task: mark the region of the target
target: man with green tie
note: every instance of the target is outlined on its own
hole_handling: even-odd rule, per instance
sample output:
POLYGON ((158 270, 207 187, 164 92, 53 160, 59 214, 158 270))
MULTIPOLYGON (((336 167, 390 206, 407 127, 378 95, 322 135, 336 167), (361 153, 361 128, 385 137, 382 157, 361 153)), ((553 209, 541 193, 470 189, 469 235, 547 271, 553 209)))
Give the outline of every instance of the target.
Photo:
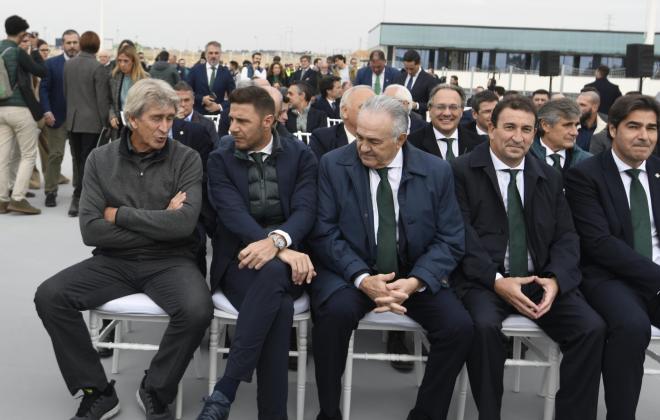
POLYGON ((221 44, 216 41, 209 41, 205 48, 205 55, 206 63, 201 63, 197 64, 190 70, 187 80, 188 84, 192 87, 195 94, 195 100, 194 109, 201 114, 216 114, 221 113, 228 104, 225 99, 235 88, 235 82, 228 69, 221 64, 221 44))
POLYGON ((566 170, 593 155, 582 149, 576 143, 581 112, 576 102, 568 97, 548 102, 539 109, 537 114, 538 120, 538 134, 531 148, 533 155, 564 174, 566 170))
POLYGON ((556 170, 528 154, 534 138, 536 124, 535 107, 529 98, 514 95, 498 103, 493 111, 489 131, 489 142, 478 146, 471 152, 452 161, 456 183, 456 193, 465 224, 465 256, 452 276, 452 283, 472 317, 475 328, 474 342, 467 360, 467 369, 480 420, 499 420, 503 390, 503 373, 506 356, 505 337, 501 334, 502 321, 512 314, 520 314, 532 320, 552 339, 559 344, 563 357, 560 369, 560 389, 556 397, 556 419, 596 420, 600 376, 600 362, 605 333, 605 324, 598 314, 587 304, 578 289, 581 278, 579 267, 579 242, 564 194, 562 177, 556 170))
POLYGON ((650 340, 651 325, 660 326, 659 300, 660 284, 660 243, 656 226, 660 220, 660 159, 652 154, 656 144, 660 109, 653 97, 638 95, 627 95, 617 99, 609 111, 608 131, 612 141, 612 149, 601 153, 568 171, 566 178, 566 196, 573 212, 576 228, 580 235, 582 246, 581 266, 584 278, 581 288, 586 298, 607 323, 607 339, 603 354, 602 370, 608 419, 634 419, 642 382, 645 352, 650 340))

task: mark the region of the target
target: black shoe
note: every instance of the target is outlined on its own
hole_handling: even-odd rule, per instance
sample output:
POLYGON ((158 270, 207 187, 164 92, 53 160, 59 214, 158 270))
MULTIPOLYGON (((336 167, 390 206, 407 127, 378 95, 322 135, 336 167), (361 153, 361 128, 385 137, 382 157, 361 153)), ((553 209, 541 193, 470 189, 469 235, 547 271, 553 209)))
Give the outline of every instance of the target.
MULTIPOLYGON (((387 348, 387 352, 391 354, 412 354, 405 344, 405 333, 397 331, 390 331, 388 334, 387 348)), ((391 361, 391 366, 396 370, 402 372, 410 372, 413 368, 413 362, 397 361, 391 361)))
POLYGON ((28 198, 34 198, 36 195, 33 193, 29 191, 28 190, 25 194, 25 197, 28 198))
POLYGON ((56 202, 57 193, 58 192, 54 191, 52 192, 48 192, 46 193, 45 204, 46 207, 56 207, 57 203, 56 202))
POLYGON ((214 390, 212 394, 204 400, 204 405, 201 412, 197 418, 197 420, 224 420, 228 419, 231 403, 226 396, 219 391, 214 390))
POLYGON ((76 414, 71 420, 106 420, 111 418, 118 414, 120 407, 117 395, 114 386, 115 381, 111 380, 104 391, 93 390, 90 394, 83 391, 82 401, 76 414))
POLYGON ((79 204, 79 198, 75 197, 73 197, 68 211, 68 215, 71 217, 76 217, 78 216, 79 204))
POLYGON ((145 388, 146 372, 137 391, 136 396, 138 404, 146 414, 146 420, 174 420, 174 416, 170 410, 168 404, 162 402, 153 391, 147 391, 145 388))

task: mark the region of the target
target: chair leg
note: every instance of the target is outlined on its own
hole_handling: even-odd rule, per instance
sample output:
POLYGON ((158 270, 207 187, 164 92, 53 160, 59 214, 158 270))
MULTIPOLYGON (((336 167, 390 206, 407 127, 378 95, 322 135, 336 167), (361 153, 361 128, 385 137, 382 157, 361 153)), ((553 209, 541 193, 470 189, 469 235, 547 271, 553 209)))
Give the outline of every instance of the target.
POLYGON ((209 345, 209 361, 208 392, 209 396, 213 391, 217 378, 217 371, 218 355, 217 351, 218 347, 218 336, 219 322, 218 318, 214 317, 212 321, 210 326, 209 345))
MULTIPOLYGON (((521 356, 521 341, 519 337, 513 337, 513 360, 520 360, 521 356)), ((521 370, 520 366, 514 366, 514 384, 513 391, 517 393, 520 392, 520 382, 521 370)))
MULTIPOLYGON (((119 358, 120 352, 118 348, 114 348, 112 359, 112 370, 111 370, 113 374, 117 374, 118 372, 119 358)), ((117 344, 122 342, 122 322, 116 322, 114 334, 114 343, 117 344)))
POLYGON ((355 331, 350 338, 348 349, 346 364, 343 382, 343 402, 342 406, 343 416, 343 420, 350 420, 351 393, 352 385, 353 363, 353 351, 355 331))
POLYGON ((92 344, 95 349, 99 339, 100 329, 100 320, 96 312, 90 309, 89 316, 89 320, 90 336, 92 344))
POLYGON ((305 397, 306 379, 307 351, 307 319, 299 321, 296 329, 297 337, 298 358, 297 385, 297 405, 296 420, 304 420, 305 397))
POLYGON ((466 366, 464 365, 459 375, 459 379, 458 383, 459 387, 459 392, 457 400, 457 411, 456 420, 464 420, 466 403, 467 394, 468 378, 466 366))
POLYGON ((414 354, 417 359, 415 360, 414 365, 417 383, 417 387, 421 386, 422 380, 423 380, 424 370, 422 362, 422 337, 421 339, 422 333, 420 332, 413 332, 414 348, 414 354))
POLYGON ((181 419, 182 418, 182 414, 183 390, 182 381, 183 383, 183 378, 182 378, 178 385, 176 400, 175 416, 177 420, 181 419))
POLYGON ((132 325, 132 321, 128 320, 124 321, 123 320, 124 328, 124 332, 127 334, 133 332, 132 325))
POLYGON ((195 377, 200 380, 203 376, 202 372, 201 359, 201 344, 195 351, 194 355, 193 356, 193 365, 195 373, 195 377))
POLYGON ((557 344, 553 342, 550 346, 548 352, 548 361, 551 366, 549 369, 546 388, 547 390, 545 399, 544 414, 544 420, 551 420, 553 419, 555 403, 555 396, 558 382, 559 372, 559 349, 557 344))

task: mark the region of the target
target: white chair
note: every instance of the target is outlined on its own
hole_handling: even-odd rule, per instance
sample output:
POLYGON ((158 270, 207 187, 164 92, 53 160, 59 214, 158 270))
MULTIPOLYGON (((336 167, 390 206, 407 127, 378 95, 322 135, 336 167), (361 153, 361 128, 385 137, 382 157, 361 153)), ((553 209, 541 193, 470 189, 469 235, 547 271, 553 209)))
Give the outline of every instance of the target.
POLYGON ((338 119, 330 118, 328 116, 327 121, 327 126, 330 127, 342 123, 342 119, 338 119))
POLYGON ((343 379, 343 402, 342 406, 343 420, 349 420, 350 414, 352 383, 353 360, 403 361, 407 362, 409 361, 414 362, 416 376, 418 387, 421 383, 424 372, 422 362, 426 361, 426 356, 422 356, 422 346, 423 342, 427 348, 430 347, 426 338, 422 327, 408 316, 400 315, 390 312, 379 313, 369 312, 362 319, 359 323, 356 331, 365 330, 376 330, 385 332, 390 331, 405 331, 414 333, 414 355, 402 354, 378 353, 354 353, 355 331, 351 337, 349 343, 345 371, 343 379))
POLYGON ((217 132, 219 132, 219 125, 221 116, 218 114, 214 115, 204 115, 204 117, 210 120, 214 123, 216 131, 217 132))
MULTIPOLYGON (((238 312, 222 292, 218 291, 212 297, 214 305, 214 317, 211 323, 210 332, 209 355, 209 394, 211 394, 217 379, 218 361, 217 354, 228 354, 230 349, 225 347, 220 347, 219 343, 224 343, 228 325, 235 325, 238 317, 238 312)), ((307 342, 308 322, 310 318, 310 306, 308 294, 304 293, 301 297, 294 301, 294 309, 293 326, 296 330, 297 336, 297 351, 290 351, 288 356, 297 357, 297 409, 296 420, 303 420, 304 413, 307 355, 307 342)))
POLYGON ((296 131, 294 134, 298 139, 302 141, 306 144, 309 144, 311 133, 307 132, 296 131))
MULTIPOLYGON (((554 415, 555 397, 558 387, 560 350, 558 344, 554 342, 531 320, 521 315, 509 315, 502 324, 502 332, 505 336, 514 338, 513 359, 505 360, 505 366, 513 366, 515 370, 514 375, 514 392, 520 392, 520 367, 541 367, 545 368, 542 394, 545 399, 543 420, 552 420, 554 415), (536 361, 521 359, 521 342, 525 343, 531 353, 535 354, 540 360, 536 361), (537 345, 541 343, 547 343, 547 348, 546 352, 537 345)), ((468 380, 467 371, 464 367, 459 377, 459 394, 457 402, 457 420, 464 420, 468 380)))
MULTIPOLYGON (((129 343, 122 341, 122 330, 124 321, 156 322, 169 323, 169 316, 144 293, 137 293, 110 301, 99 307, 89 311, 89 319, 92 344, 96 348, 113 348, 112 373, 117 375, 119 360, 120 350, 158 351, 160 345, 154 344, 129 343), (114 342, 103 342, 102 340, 114 329, 114 342), (102 329, 102 320, 111 320, 110 324, 102 329)), ((182 415, 182 385, 180 381, 176 398, 176 418, 180 419, 182 415)), ((198 379, 200 377, 198 366, 195 365, 198 379)), ((199 362, 199 357, 195 359, 195 363, 199 362)))
MULTIPOLYGON (((653 360, 658 363, 660 363, 660 354, 657 349, 651 349, 651 346, 656 345, 660 345, 660 329, 654 326, 651 326, 651 341, 649 347, 646 351, 646 355, 653 360)), ((646 375, 660 375, 660 369, 645 368, 644 373, 646 375)))

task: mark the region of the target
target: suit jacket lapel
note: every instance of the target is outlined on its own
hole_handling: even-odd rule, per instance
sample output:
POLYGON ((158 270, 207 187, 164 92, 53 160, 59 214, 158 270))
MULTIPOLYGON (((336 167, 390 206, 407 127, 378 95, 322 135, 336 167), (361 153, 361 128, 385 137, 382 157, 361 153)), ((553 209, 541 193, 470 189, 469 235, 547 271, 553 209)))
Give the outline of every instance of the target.
POLYGON ((368 170, 362 164, 357 156, 357 152, 353 148, 345 150, 355 154, 355 159, 351 165, 347 168, 352 183, 356 193, 360 210, 360 215, 367 233, 370 250, 370 254, 375 257, 375 251, 376 247, 374 227, 373 223, 374 217, 373 210, 371 204, 371 195, 369 181, 368 170))
POLYGON ((441 152, 436 139, 432 124, 428 123, 425 129, 424 140, 424 146, 428 152, 440 157, 444 159, 441 152))
POLYGON ((604 170, 604 175, 612 201, 619 219, 623 227, 625 240, 629 244, 634 244, 631 216, 626 193, 617 167, 612 156, 611 151, 602 152, 601 162, 604 170))
POLYGON ((654 221, 657 229, 660 224, 660 163, 652 155, 647 161, 646 166, 650 191, 653 214, 654 221))
POLYGON ((335 147, 336 148, 344 146, 348 144, 348 140, 343 123, 339 123, 341 124, 336 125, 335 134, 336 132, 336 139, 337 139, 335 147))
POLYGON ((457 138, 458 143, 459 155, 461 155, 465 154, 467 148, 466 139, 465 129, 459 125, 458 130, 458 140, 457 138))
POLYGON ((292 165, 282 144, 278 134, 274 131, 273 136, 273 153, 276 160, 277 179, 279 196, 281 201, 282 207, 285 217, 289 217, 290 211, 290 207, 289 198, 292 194, 293 180, 291 179, 292 171, 291 172, 292 165))
POLYGON ((529 153, 525 160, 525 165, 523 173, 524 177, 524 211, 526 223, 528 228, 534 225, 533 218, 533 205, 538 178, 542 175, 542 169, 538 166, 543 163, 539 161, 529 153))

